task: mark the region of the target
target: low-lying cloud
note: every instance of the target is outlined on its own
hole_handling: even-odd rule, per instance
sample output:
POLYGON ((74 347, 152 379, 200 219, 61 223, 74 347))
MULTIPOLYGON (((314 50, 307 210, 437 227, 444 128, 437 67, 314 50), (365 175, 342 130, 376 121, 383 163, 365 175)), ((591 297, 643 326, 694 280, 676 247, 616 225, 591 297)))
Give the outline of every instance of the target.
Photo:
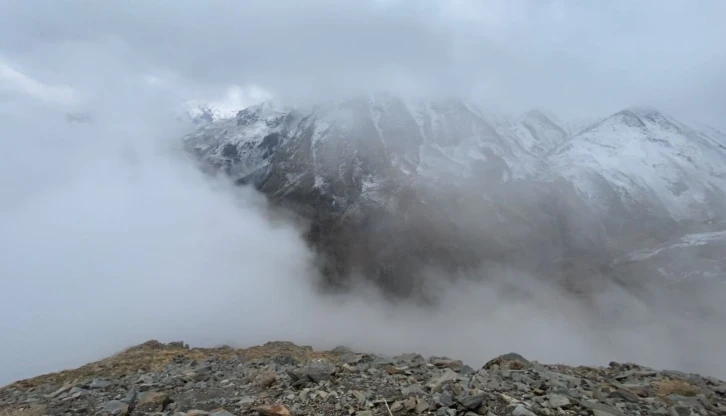
MULTIPOLYGON (((315 257, 295 224, 271 216, 263 196, 252 189, 233 186, 222 178, 206 177, 179 147, 180 123, 153 109, 156 98, 139 93, 137 106, 120 111, 113 100, 99 101, 90 123, 68 123, 63 114, 39 107, 31 118, 5 118, 2 162, 3 193, 0 202, 0 275, 4 283, 0 298, 0 373, 4 382, 86 363, 148 339, 183 340, 197 346, 233 345, 246 346, 273 340, 290 340, 323 348, 344 344, 355 348, 391 354, 410 351, 454 356, 476 366, 501 353, 516 351, 536 360, 604 365, 610 360, 639 361, 647 364, 724 374, 713 345, 721 345, 718 320, 682 323, 664 308, 654 309, 614 286, 596 296, 596 301, 585 304, 519 270, 503 269, 487 282, 477 282, 475 278, 446 284, 431 270, 432 293, 439 299, 438 306, 426 308, 409 303, 392 303, 365 283, 346 295, 322 295, 316 291, 315 257), (513 296, 512 287, 524 294, 513 296)), ((716 304, 721 297, 700 300, 716 304)))

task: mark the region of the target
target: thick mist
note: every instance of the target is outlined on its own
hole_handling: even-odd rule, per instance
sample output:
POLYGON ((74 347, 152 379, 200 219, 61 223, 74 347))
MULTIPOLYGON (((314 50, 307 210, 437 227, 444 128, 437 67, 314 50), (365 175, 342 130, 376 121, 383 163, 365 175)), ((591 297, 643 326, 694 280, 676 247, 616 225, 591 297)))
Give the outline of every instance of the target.
POLYGON ((392 354, 407 352, 452 356, 475 366, 510 350, 544 362, 605 365, 613 359, 726 377, 721 350, 726 340, 723 283, 717 282, 677 294, 647 280, 636 295, 607 281, 585 302, 551 285, 530 267, 495 267, 471 271, 453 284, 444 271, 423 269, 428 291, 439 302, 432 308, 405 301, 394 303, 363 279, 346 294, 319 294, 318 256, 306 244, 300 224, 270 214, 269 204, 261 193, 203 173, 181 147, 180 139, 190 126, 176 119, 181 101, 195 98, 213 101, 230 91, 237 106, 271 94, 313 101, 332 95, 393 86, 396 92, 476 95, 477 100, 517 112, 539 104, 584 115, 604 114, 641 101, 670 104, 675 111, 720 122, 724 107, 723 48, 712 44, 723 37, 722 2, 679 3, 643 2, 606 11, 557 1, 542 7, 526 1, 508 9, 503 1, 484 11, 473 2, 436 3, 396 1, 359 2, 349 10, 331 9, 331 2, 244 2, 244 6, 218 2, 115 3, 66 2, 55 4, 9 1, 0 14, 0 330, 0 383, 85 364, 146 340, 185 341, 195 346, 246 346, 282 339, 326 349, 341 344, 360 350, 392 354), (690 303, 709 309, 711 314, 692 318, 676 311, 690 303), (579 35, 583 27, 595 28, 587 37, 579 35))
MULTIPOLYGON (((273 340, 289 340, 322 348, 344 344, 357 349, 391 354, 410 351, 459 357, 476 366, 499 354, 514 350, 532 359, 573 364, 606 364, 609 360, 634 361, 655 366, 724 374, 713 345, 722 345, 721 314, 701 322, 687 322, 668 312, 668 305, 656 308, 613 286, 600 289, 593 302, 583 303, 532 275, 510 268, 486 271, 490 279, 482 283, 476 274, 452 284, 435 270, 428 271, 429 290, 439 302, 437 307, 389 302, 374 288, 362 282, 347 294, 323 295, 317 292, 316 258, 303 241, 300 227, 270 214, 265 198, 249 187, 235 187, 222 178, 207 177, 180 148, 178 137, 186 127, 156 107, 164 98, 137 90, 98 101, 91 122, 72 123, 61 113, 29 102, 17 103, 35 111, 24 118, 3 116, 2 191, 0 225, 1 326, 0 369, 4 382, 83 364, 152 338, 166 341, 183 340, 197 346, 233 345, 246 346, 273 340), (134 96, 133 105, 123 99, 134 96)), ((713 295, 692 300, 717 305, 722 297, 713 295)))

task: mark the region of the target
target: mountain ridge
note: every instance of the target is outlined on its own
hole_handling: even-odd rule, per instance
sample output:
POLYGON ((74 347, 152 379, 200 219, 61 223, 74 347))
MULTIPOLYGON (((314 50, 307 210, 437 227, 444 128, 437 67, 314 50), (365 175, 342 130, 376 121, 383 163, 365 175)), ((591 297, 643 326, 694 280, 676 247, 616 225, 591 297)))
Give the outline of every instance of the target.
MULTIPOLYGON (((616 112, 571 137, 543 111, 533 110, 512 121, 459 99, 433 100, 407 100, 388 94, 369 94, 300 109, 267 103, 242 109, 234 118, 206 124, 183 139, 188 149, 213 170, 221 170, 237 183, 254 185, 273 201, 288 207, 312 223, 308 237, 333 259, 336 280, 362 267, 374 280, 389 283, 399 278, 411 286, 423 263, 454 274, 479 268, 489 262, 514 264, 554 276, 565 274, 557 264, 590 257, 605 266, 613 258, 650 245, 663 243, 700 224, 722 220, 726 204, 726 152, 722 153, 717 140, 648 107, 632 107, 616 112), (375 236, 373 229, 401 233, 390 242, 375 236)), ((570 272, 572 281, 582 270, 570 272)), ((586 270, 601 268, 593 263, 586 270)))

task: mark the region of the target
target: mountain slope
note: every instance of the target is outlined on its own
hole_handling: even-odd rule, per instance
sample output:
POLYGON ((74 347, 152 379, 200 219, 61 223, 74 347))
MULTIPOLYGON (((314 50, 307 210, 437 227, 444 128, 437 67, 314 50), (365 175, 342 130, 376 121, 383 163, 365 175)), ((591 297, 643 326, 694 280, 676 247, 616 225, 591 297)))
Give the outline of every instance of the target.
POLYGON ((523 115, 513 127, 515 134, 524 141, 526 149, 530 152, 540 157, 556 147, 568 139, 568 133, 559 125, 554 122, 546 115, 542 111, 533 110, 523 115))
MULTIPOLYGON (((547 185, 535 186, 527 180, 543 170, 536 156, 525 149, 509 123, 460 100, 416 101, 380 95, 359 97, 306 109, 281 108, 268 103, 244 109, 234 118, 205 125, 185 139, 187 147, 213 169, 222 170, 239 183, 251 183, 275 202, 288 207, 311 222, 308 239, 330 259, 329 276, 342 276, 357 272, 406 288, 423 267, 444 268, 451 274, 462 268, 473 268, 487 261, 503 261, 518 251, 535 253, 534 242, 559 250, 563 243, 551 244, 551 232, 535 231, 551 225, 553 210, 542 210, 540 203, 548 195, 547 185)), ((542 255, 560 255, 541 249, 542 255)))
POLYGON ((433 269, 451 277, 473 272, 478 276, 506 266, 579 285, 606 272, 613 258, 641 248, 664 243, 692 230, 691 224, 720 218, 726 206, 726 150, 712 132, 697 131, 654 110, 631 108, 610 116, 568 139, 566 130, 541 111, 532 111, 511 122, 461 100, 406 100, 386 94, 372 94, 306 108, 291 108, 265 103, 242 110, 235 117, 206 124, 185 138, 186 146, 211 169, 223 171, 239 184, 253 184, 273 202, 289 208, 310 222, 307 239, 326 256, 325 276, 338 282, 357 272, 386 285, 394 291, 408 292, 421 283, 423 271, 433 269))
POLYGON ((280 142, 273 145, 275 149, 283 147, 287 139, 294 136, 297 143, 305 143, 306 151, 315 158, 314 169, 324 169, 326 164, 335 163, 349 151, 353 151, 358 158, 368 158, 368 163, 383 164, 407 177, 417 177, 444 181, 471 176, 484 164, 493 169, 492 174, 503 180, 513 177, 523 177, 536 172, 536 160, 512 135, 507 126, 473 106, 458 100, 426 101, 406 101, 387 95, 357 97, 341 102, 305 110, 276 108, 267 103, 245 109, 233 120, 229 119, 203 128, 188 138, 187 142, 205 159, 216 165, 236 165, 235 174, 241 177, 266 165, 268 157, 260 158, 259 141, 271 135, 279 135, 280 142))
POLYGON ((189 119, 194 123, 200 126, 206 124, 222 120, 233 118, 241 109, 233 106, 221 105, 213 105, 197 100, 190 100, 182 103, 182 110, 183 114, 182 118, 189 119))
POLYGON ((726 147, 687 126, 652 109, 632 108, 617 113, 587 129, 553 151, 547 158, 553 169, 573 183, 595 210, 611 215, 634 214, 638 213, 677 220, 705 220, 723 217, 726 204, 726 147))

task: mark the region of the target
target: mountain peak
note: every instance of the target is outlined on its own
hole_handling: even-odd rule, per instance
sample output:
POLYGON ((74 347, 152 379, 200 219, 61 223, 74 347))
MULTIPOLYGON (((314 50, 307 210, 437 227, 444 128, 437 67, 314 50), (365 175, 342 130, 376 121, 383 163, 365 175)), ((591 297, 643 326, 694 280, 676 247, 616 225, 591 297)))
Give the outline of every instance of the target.
POLYGON ((615 114, 631 118, 636 118, 641 122, 647 124, 667 125, 668 124, 673 125, 677 124, 671 118, 666 116, 655 107, 644 105, 639 105, 635 106, 631 106, 615 114))
POLYGON ((550 120, 550 119, 542 110, 538 109, 531 109, 523 114, 521 117, 522 119, 531 118, 545 119, 550 120))
POLYGON ((628 107, 624 111, 628 111, 638 116, 644 117, 653 116, 662 116, 661 112, 656 108, 652 106, 646 105, 636 105, 628 107))
POLYGON ((523 123, 534 122, 544 124, 554 128, 564 130, 555 119, 543 111, 539 109, 533 109, 524 113, 518 120, 523 123))
POLYGON ((188 117, 198 124, 202 124, 211 123, 220 120, 233 118, 240 109, 227 106, 220 106, 210 105, 209 103, 197 100, 189 100, 181 104, 188 117))
POLYGON ((278 115, 282 113, 287 113, 292 109, 276 101, 267 100, 257 104, 253 105, 240 110, 234 115, 238 117, 245 114, 255 114, 261 117, 278 115))

